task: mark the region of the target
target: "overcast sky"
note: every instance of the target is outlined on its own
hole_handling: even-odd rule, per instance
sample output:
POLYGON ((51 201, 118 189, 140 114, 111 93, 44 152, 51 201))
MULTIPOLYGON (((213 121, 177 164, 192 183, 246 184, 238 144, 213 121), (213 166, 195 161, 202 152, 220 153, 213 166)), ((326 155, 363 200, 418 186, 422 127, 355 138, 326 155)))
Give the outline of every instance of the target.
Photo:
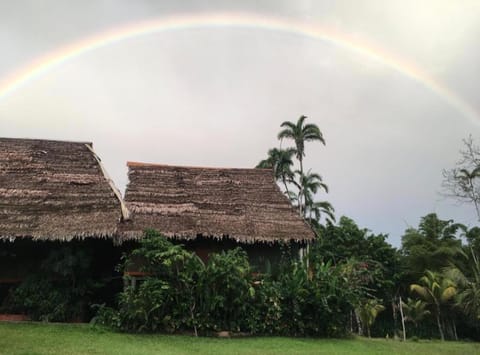
MULTIPOLYGON (((458 109, 420 83, 380 63, 330 42, 262 29, 226 27, 175 30, 131 38, 87 53, 65 62, 24 85, 0 101, 0 136, 91 141, 118 186, 123 190, 127 181, 126 160, 194 166, 251 167, 265 157, 268 149, 279 145, 276 136, 281 122, 296 119, 303 114, 320 127, 327 141, 327 147, 312 143, 306 145, 306 166, 321 174, 332 192, 317 198, 331 201, 339 215, 346 215, 376 233, 389 233, 390 242, 398 246, 405 227, 417 225, 420 217, 431 212, 472 225, 476 222, 472 208, 459 206, 441 196, 441 169, 451 167, 457 159, 462 139, 470 134, 478 138, 480 125, 467 119, 458 109)), ((480 45, 480 1, 403 0, 341 1, 301 0, 277 1, 0 1, 0 81, 34 60, 58 48, 115 27, 169 15, 228 11, 288 19, 332 29, 365 41, 416 64, 426 73, 445 85, 475 109, 480 110, 480 45)))

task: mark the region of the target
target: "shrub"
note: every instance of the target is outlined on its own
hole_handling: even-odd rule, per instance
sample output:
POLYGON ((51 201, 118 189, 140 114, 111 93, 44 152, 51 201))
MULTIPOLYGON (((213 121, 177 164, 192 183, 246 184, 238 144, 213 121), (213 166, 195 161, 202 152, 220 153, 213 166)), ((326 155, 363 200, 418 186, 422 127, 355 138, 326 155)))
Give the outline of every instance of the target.
POLYGON ((126 257, 124 267, 129 267, 136 261, 141 263, 140 269, 148 275, 137 287, 128 287, 119 295, 118 310, 119 328, 124 331, 139 332, 163 331, 170 332, 187 329, 196 329, 198 321, 196 317, 196 292, 204 265, 196 255, 188 252, 179 245, 174 245, 154 231, 149 231, 141 242, 139 247, 126 257))
POLYGON ((194 254, 170 242, 157 233, 150 231, 140 243, 139 247, 126 257, 124 267, 130 267, 134 261, 143 265, 141 269, 149 275, 135 287, 128 287, 118 296, 118 310, 100 306, 96 322, 129 332, 170 332, 191 330, 205 334, 215 331, 247 332, 253 334, 262 334, 300 336, 341 336, 346 334, 350 314, 365 292, 363 284, 367 281, 355 262, 347 262, 337 265, 314 261, 307 270, 305 263, 284 259, 276 275, 259 275, 254 279, 245 251, 239 248, 211 255, 206 265, 194 254))
POLYGON ((263 280, 258 280, 254 282, 255 288, 255 295, 247 322, 249 331, 255 334, 274 335, 280 333, 280 324, 282 317, 282 309, 280 285, 277 281, 274 281, 268 274, 263 276, 263 280))
POLYGON ((248 317, 252 312, 252 303, 255 296, 255 292, 252 282, 252 275, 246 252, 239 248, 211 255, 209 260, 199 279, 197 286, 197 290, 199 309, 199 313, 202 320, 201 328, 206 330, 221 331, 219 330, 242 331, 249 331, 249 322, 248 317))
POLYGON ((179 245, 175 245, 153 231, 149 231, 141 242, 139 247, 126 257, 123 267, 131 267, 135 262, 142 264, 141 270, 148 275, 137 287, 128 287, 119 294, 117 316, 102 315, 101 322, 112 322, 112 327, 117 327, 116 321, 119 320, 119 329, 132 332, 148 332, 157 331, 172 332, 180 330, 209 331, 231 330, 240 331, 248 330, 250 323, 246 315, 251 314, 251 305, 255 293, 251 280, 251 272, 246 253, 241 248, 212 255, 206 266, 194 253, 188 252, 179 245))
POLYGON ((33 320, 52 321, 68 321, 84 319, 87 312, 91 294, 102 285, 89 277, 91 262, 91 256, 84 251, 75 249, 69 246, 62 246, 51 251, 46 259, 41 263, 38 272, 26 279, 16 288, 12 292, 9 298, 9 302, 6 306, 6 310, 26 314, 33 320))
POLYGON ((290 268, 278 280, 281 297, 282 317, 280 323, 280 333, 284 335, 305 336, 342 336, 346 334, 349 315, 361 293, 361 287, 355 287, 354 277, 350 271, 350 265, 346 263, 334 266, 330 263, 318 262, 310 265, 308 271, 302 263, 293 262, 290 268))

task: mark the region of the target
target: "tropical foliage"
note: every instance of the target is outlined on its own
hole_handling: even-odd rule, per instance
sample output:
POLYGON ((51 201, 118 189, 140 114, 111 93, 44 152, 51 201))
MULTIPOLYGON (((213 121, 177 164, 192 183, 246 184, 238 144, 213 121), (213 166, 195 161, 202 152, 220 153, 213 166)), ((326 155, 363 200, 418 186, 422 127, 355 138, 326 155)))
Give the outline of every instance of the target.
MULTIPOLYGON (((223 330, 256 334, 307 336, 339 336, 351 333, 373 336, 434 337, 451 340, 460 337, 479 338, 480 330, 480 227, 468 228, 450 219, 441 219, 433 212, 421 218, 418 227, 408 227, 403 236, 401 248, 393 248, 387 241, 387 235, 374 233, 357 225, 352 219, 343 216, 336 223, 333 206, 329 202, 316 200, 318 196, 330 190, 320 174, 304 167, 307 142, 326 143, 322 133, 316 124, 307 123, 304 115, 295 122, 284 122, 278 135, 281 147, 269 149, 267 157, 256 167, 273 169, 274 177, 292 203, 319 236, 310 246, 308 257, 303 260, 295 260, 289 252, 274 269, 263 274, 252 273, 246 254, 239 249, 212 255, 206 264, 178 245, 172 244, 155 233, 149 235, 133 253, 127 257, 124 267, 140 257, 148 276, 139 285, 125 289, 120 295, 117 308, 102 307, 96 320, 125 331, 192 331, 196 334, 206 334, 223 330), (292 146, 280 148, 290 141, 292 146)), ((480 151, 471 141, 465 141, 467 148, 455 170, 443 172, 456 189, 456 196, 477 206, 480 151)))
POLYGON ((304 336, 308 335, 339 336, 346 334, 347 330, 344 326, 355 307, 366 294, 366 285, 368 281, 355 263, 343 262, 335 266, 330 262, 325 263, 312 259, 309 269, 302 263, 286 259, 282 263, 282 271, 275 276, 271 274, 253 277, 246 254, 240 248, 212 255, 205 265, 194 254, 168 241, 156 233, 150 232, 141 242, 139 247, 126 257, 124 267, 141 260, 146 277, 139 285, 127 287, 119 296, 118 306, 114 308, 101 306, 95 321, 123 331, 134 332, 150 332, 155 331, 172 332, 182 330, 194 331, 197 335, 220 331, 247 332, 251 334, 274 334, 304 336))
POLYGON ((407 302, 402 304, 403 308, 403 312, 405 312, 405 321, 413 323, 415 327, 418 327, 418 324, 422 322, 427 316, 432 313, 427 309, 428 304, 421 299, 417 299, 407 298, 407 302))
POLYGON ((256 168, 272 168, 274 171, 275 179, 282 184, 287 196, 297 208, 302 216, 315 228, 319 226, 322 215, 331 221, 335 220, 333 205, 327 201, 316 201, 315 199, 318 193, 322 191, 328 193, 328 187, 323 180, 321 175, 310 170, 305 173, 303 161, 306 155, 305 148, 306 142, 319 142, 325 145, 325 140, 321 131, 317 125, 305 122, 307 117, 303 115, 296 122, 286 121, 280 125, 281 129, 277 136, 280 141, 292 141, 293 146, 285 149, 275 148, 269 150, 267 159, 260 161, 256 168), (294 169, 295 164, 293 160, 294 155, 298 163, 298 169, 294 169))
POLYGON ((84 320, 89 314, 89 306, 96 291, 103 286, 102 282, 93 278, 92 261, 92 255, 85 250, 74 248, 70 246, 53 247, 47 256, 41 263, 39 269, 23 281, 17 288, 13 289, 2 308, 4 312, 27 314, 32 320, 51 321, 74 321, 84 320))
POLYGON ((474 321, 480 321, 480 263, 477 256, 472 249, 468 255, 467 269, 463 272, 459 267, 453 267, 446 270, 445 275, 454 282, 458 289, 456 301, 456 306, 462 310, 466 316, 471 318, 474 321))
MULTIPOLYGON (((450 219, 442 219, 433 212, 420 218, 418 226, 411 226, 403 233, 401 246, 398 250, 390 245, 385 234, 376 234, 358 225, 353 219, 343 216, 336 221, 333 207, 328 201, 318 200, 319 195, 330 192, 321 174, 304 167, 306 142, 326 142, 318 126, 306 122, 306 116, 302 116, 295 122, 283 122, 279 133, 280 147, 270 149, 266 159, 260 161, 256 168, 272 168, 276 181, 302 217, 309 223, 318 236, 302 259, 296 257, 298 250, 287 246, 281 260, 262 273, 254 272, 246 252, 240 248, 211 254, 206 262, 180 244, 169 241, 155 231, 147 231, 144 238, 124 256, 118 270, 127 274, 130 269, 141 271, 142 277, 126 277, 124 290, 118 294, 113 305, 96 305, 95 322, 125 332, 189 332, 206 335, 222 331, 269 335, 308 336, 344 336, 350 334, 399 338, 414 337, 449 339, 466 338, 480 340, 480 226, 469 228, 450 219), (280 148, 289 141, 292 146, 280 148)), ((2 306, 3 310, 28 314, 33 320, 64 321, 87 319, 93 299, 102 302, 93 295, 101 285, 92 276, 91 254, 65 246, 54 250, 46 257, 38 271, 11 292, 2 306)), ((452 197, 472 204, 478 213, 480 203, 480 149, 470 139, 465 141, 466 148, 454 169, 444 171, 444 187, 452 197)))
POLYGON ((450 279, 443 275, 427 270, 426 269, 425 275, 420 278, 419 283, 410 285, 410 291, 417 294, 419 296, 426 302, 431 305, 436 318, 438 328, 441 339, 444 340, 444 331, 442 323, 444 323, 441 312, 442 306, 450 302, 457 293, 457 289, 455 283, 450 279))
POLYGON ((434 213, 422 217, 418 228, 408 228, 402 238, 402 248, 404 269, 410 282, 414 282, 424 274, 425 270, 429 270, 439 272, 456 261, 462 255, 462 246, 461 241, 458 237, 460 232, 465 228, 452 220, 442 220, 434 213))
POLYGON ((291 148, 285 149, 281 149, 273 148, 268 151, 268 158, 259 162, 256 168, 264 168, 273 169, 275 176, 276 181, 281 181, 288 195, 289 192, 288 183, 293 180, 294 174, 292 168, 294 164, 292 158, 295 153, 295 149, 291 148))
POLYGON ((379 313, 386 309, 377 299, 367 299, 361 303, 356 310, 357 313, 363 327, 367 328, 367 333, 368 337, 371 337, 370 329, 373 324, 379 313))

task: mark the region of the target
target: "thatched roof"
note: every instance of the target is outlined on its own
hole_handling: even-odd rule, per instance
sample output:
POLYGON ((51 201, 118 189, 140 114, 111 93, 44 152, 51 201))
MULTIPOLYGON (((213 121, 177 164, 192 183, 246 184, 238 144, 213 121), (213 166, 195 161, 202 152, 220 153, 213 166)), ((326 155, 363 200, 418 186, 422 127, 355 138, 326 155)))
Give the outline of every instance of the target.
POLYGON ((185 167, 136 163, 129 162, 129 181, 125 195, 126 204, 131 213, 131 220, 122 226, 123 238, 140 237, 145 229, 155 229, 170 238, 193 239, 199 236, 217 238, 230 238, 242 243, 269 242, 308 241, 314 239, 314 233, 293 207, 275 183, 272 171, 268 169, 240 169, 185 167))
POLYGON ((116 235, 118 221, 123 217, 127 217, 126 209, 122 210, 123 200, 104 171, 99 159, 93 151, 91 143, 87 143, 41 140, 24 139, 0 138, 0 239, 14 239, 20 237, 29 237, 34 239, 57 240, 69 240, 73 238, 98 237, 112 237, 116 235))

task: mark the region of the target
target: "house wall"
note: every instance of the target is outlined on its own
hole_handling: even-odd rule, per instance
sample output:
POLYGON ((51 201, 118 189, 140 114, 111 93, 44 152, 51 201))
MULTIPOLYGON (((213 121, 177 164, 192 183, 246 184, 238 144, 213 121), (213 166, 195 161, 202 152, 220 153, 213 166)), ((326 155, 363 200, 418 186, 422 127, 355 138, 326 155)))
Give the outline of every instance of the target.
MULTIPOLYGON (((207 262, 211 254, 229 250, 239 247, 246 251, 251 266, 254 272, 259 272, 274 271, 279 265, 283 256, 291 259, 298 258, 299 251, 303 244, 295 243, 286 244, 274 243, 270 244, 264 243, 247 244, 239 243, 229 239, 219 240, 202 237, 198 237, 194 240, 183 240, 171 239, 172 242, 184 246, 186 250, 194 252, 205 262, 207 262)), ((143 278, 146 275, 141 271, 142 267, 142 261, 138 260, 126 270, 125 274, 130 276, 143 278)), ((138 242, 128 242, 123 244, 124 250, 132 250, 138 246, 138 242)))
POLYGON ((35 258, 34 250, 25 247, 25 243, 14 243, 2 241, 0 244, 0 284, 9 283, 13 283, 21 281, 34 267, 33 257, 35 258))
POLYGON ((265 272, 276 268, 282 259, 282 255, 291 258, 297 258, 299 249, 301 245, 297 243, 284 244, 276 243, 269 244, 265 243, 261 243, 247 244, 239 243, 229 239, 221 240, 217 240, 210 238, 199 237, 192 241, 177 241, 177 243, 183 244, 187 250, 194 251, 204 262, 207 261, 210 254, 233 249, 239 247, 246 251, 252 269, 257 272, 265 272))

